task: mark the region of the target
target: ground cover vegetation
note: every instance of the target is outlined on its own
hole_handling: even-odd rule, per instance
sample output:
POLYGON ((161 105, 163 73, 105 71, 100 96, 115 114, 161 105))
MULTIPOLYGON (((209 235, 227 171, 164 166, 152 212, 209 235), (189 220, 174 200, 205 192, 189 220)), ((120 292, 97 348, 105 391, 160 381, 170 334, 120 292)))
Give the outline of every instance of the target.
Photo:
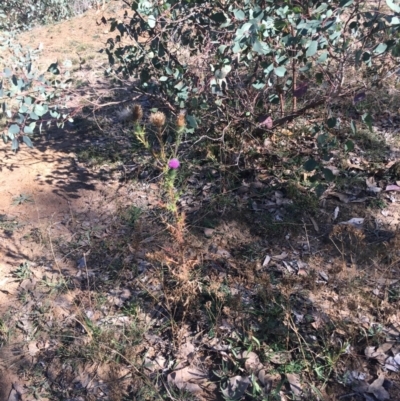
MULTIPOLYGON (((67 174, 93 180, 98 197, 88 198, 89 185, 82 194, 86 202, 73 206, 72 196, 58 223, 32 227, 6 214, 0 216, 0 228, 6 241, 21 240, 40 245, 41 257, 26 258, 9 271, 19 306, 12 305, 0 318, 0 359, 12 363, 19 379, 5 399, 94 400, 304 400, 398 400, 400 361, 399 212, 400 170, 398 159, 399 106, 400 4, 392 0, 380 1, 158 1, 120 1, 108 2, 92 19, 93 26, 103 30, 96 57, 86 60, 84 43, 79 44, 78 61, 54 60, 46 71, 36 73, 35 63, 45 49, 25 50, 11 30, 2 32, 2 85, 1 90, 3 138, 13 152, 51 142, 51 123, 77 134, 65 146, 82 175, 66 168, 67 174), (106 91, 83 79, 96 64, 107 85, 106 91), (46 129, 49 139, 37 135, 46 129), (57 225, 65 228, 55 235, 57 225)), ((31 3, 39 24, 56 15, 69 16, 69 4, 62 2, 31 3)), ((38 198, 22 191, 10 200, 15 209, 41 208, 38 198)), ((17 12, 12 20, 15 31, 34 23, 34 16, 17 12)), ((3 15, 10 15, 22 2, 4 2, 3 15)), ((67 178, 52 172, 60 191, 67 178)))

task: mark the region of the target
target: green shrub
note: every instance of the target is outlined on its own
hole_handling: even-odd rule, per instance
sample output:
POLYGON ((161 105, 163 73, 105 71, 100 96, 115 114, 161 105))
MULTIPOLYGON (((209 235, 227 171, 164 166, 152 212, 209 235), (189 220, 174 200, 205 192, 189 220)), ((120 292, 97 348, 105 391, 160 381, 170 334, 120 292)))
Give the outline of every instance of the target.
MULTIPOLYGON (((139 88, 149 97, 154 99, 174 115, 182 109, 187 109, 187 122, 191 132, 219 141, 232 140, 231 144, 240 154, 244 136, 251 138, 294 119, 307 110, 325 105, 328 111, 326 121, 319 130, 321 134, 336 128, 337 122, 332 108, 339 102, 353 103, 354 107, 396 70, 399 51, 400 6, 389 0, 384 4, 357 0, 305 1, 246 0, 213 2, 198 0, 151 2, 144 0, 130 1, 130 10, 124 20, 114 19, 109 20, 114 37, 108 39, 106 50, 110 65, 107 74, 138 79, 139 88)), ((332 179, 333 175, 320 167, 322 179, 332 179)), ((307 164, 306 169, 312 171, 319 165, 319 160, 307 164)), ((371 128, 371 115, 365 114, 362 119, 371 128)), ((326 146, 321 146, 321 159, 325 154, 326 146)), ((355 146, 348 141, 346 149, 355 146)))
POLYGON ((35 61, 40 53, 40 49, 33 50, 24 48, 14 39, 12 34, 3 33, 0 37, 0 47, 2 78, 0 82, 0 132, 4 143, 10 141, 12 149, 16 151, 21 140, 27 145, 32 147, 31 136, 37 131, 41 132, 42 128, 49 127, 54 121, 60 128, 68 118, 73 121, 65 110, 65 102, 68 98, 65 93, 70 83, 69 73, 66 69, 70 63, 65 62, 63 66, 53 63, 49 68, 47 74, 42 74, 37 71, 34 66, 35 61))
POLYGON ((0 30, 12 32, 30 29, 34 26, 39 25, 43 25, 67 19, 75 15, 82 13, 96 3, 96 0, 9 0, 2 0, 0 3, 0 30))

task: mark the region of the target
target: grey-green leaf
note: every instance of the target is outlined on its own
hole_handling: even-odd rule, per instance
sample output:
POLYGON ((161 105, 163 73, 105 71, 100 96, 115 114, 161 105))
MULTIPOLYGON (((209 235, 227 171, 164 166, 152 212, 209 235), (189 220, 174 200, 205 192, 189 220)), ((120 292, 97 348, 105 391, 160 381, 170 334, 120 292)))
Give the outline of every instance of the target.
POLYGON ((268 45, 264 42, 257 40, 256 40, 253 45, 253 51, 261 55, 265 55, 269 53, 270 51, 270 49, 268 45))
POLYGON ((385 43, 381 43, 374 49, 374 53, 379 55, 380 54, 384 54, 388 47, 389 46, 385 43))
POLYGON ((395 3, 394 0, 386 0, 386 3, 390 9, 397 13, 400 13, 400 5, 395 3))
POLYGON ((325 52, 321 54, 317 61, 318 64, 324 63, 327 60, 328 54, 329 53, 325 52))
POLYGON ((19 133, 20 132, 20 128, 19 125, 15 124, 13 124, 9 127, 8 132, 10 134, 11 134, 15 135, 19 133))
POLYGON ((311 57, 316 54, 316 53, 318 49, 318 41, 312 41, 309 46, 306 52, 306 57, 311 57))
POLYGON ((33 148, 33 144, 30 138, 29 137, 24 135, 22 138, 24 143, 30 148, 33 148))
POLYGON ((152 15, 151 15, 148 17, 148 21, 147 21, 150 28, 154 28, 156 25, 156 18, 152 15))
POLYGON ((198 126, 198 124, 195 117, 192 115, 187 115, 186 118, 187 121, 190 126, 190 127, 195 128, 199 127, 198 126))
POLYGON ((40 104, 36 105, 34 109, 34 113, 40 117, 44 115, 48 110, 48 106, 46 104, 42 105, 38 105, 40 104))
POLYGON ((287 70, 286 69, 284 66, 279 66, 281 67, 278 67, 274 69, 274 73, 279 77, 283 77, 285 74, 287 70))
POLYGON ((14 138, 12 141, 11 149, 14 151, 18 150, 19 146, 19 143, 17 138, 14 138))
POLYGON ((24 133, 27 134, 33 134, 33 129, 29 126, 25 126, 24 129, 24 133))
POLYGON ((245 18, 245 14, 242 10, 238 9, 235 9, 233 12, 236 19, 240 21, 244 20, 245 18))

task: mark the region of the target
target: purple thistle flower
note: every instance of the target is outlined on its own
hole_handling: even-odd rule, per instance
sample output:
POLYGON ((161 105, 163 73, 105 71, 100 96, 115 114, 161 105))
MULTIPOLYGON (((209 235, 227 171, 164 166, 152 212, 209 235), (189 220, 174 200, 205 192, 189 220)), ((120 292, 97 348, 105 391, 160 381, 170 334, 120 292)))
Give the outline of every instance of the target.
POLYGON ((180 165, 180 163, 178 159, 174 158, 169 161, 168 166, 172 169, 178 169, 180 165))

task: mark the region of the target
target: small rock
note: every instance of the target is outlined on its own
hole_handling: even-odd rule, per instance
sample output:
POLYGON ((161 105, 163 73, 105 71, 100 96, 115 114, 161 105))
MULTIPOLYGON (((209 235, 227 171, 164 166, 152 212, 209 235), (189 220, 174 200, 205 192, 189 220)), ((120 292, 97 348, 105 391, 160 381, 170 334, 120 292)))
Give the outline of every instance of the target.
POLYGON ((204 230, 204 234, 207 238, 211 238, 213 235, 215 231, 214 229, 209 228, 205 228, 204 230))

